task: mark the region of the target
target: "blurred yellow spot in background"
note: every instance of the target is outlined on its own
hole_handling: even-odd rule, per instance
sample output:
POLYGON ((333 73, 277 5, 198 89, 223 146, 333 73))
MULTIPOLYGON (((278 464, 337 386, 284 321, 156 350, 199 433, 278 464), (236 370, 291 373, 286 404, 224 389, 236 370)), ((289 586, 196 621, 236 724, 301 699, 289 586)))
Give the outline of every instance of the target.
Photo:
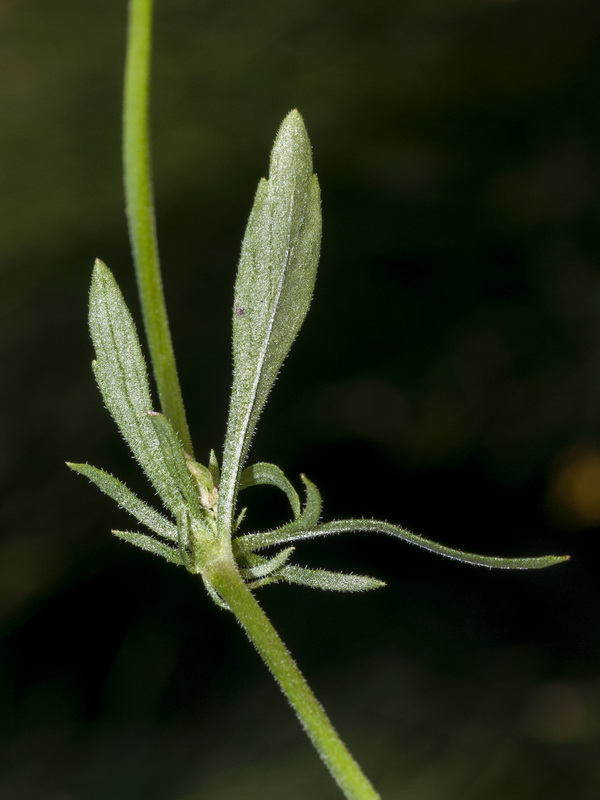
POLYGON ((559 461, 551 478, 549 490, 549 500, 552 512, 560 522, 575 528, 581 528, 600 523, 600 449, 583 446, 576 446, 567 451, 559 461))

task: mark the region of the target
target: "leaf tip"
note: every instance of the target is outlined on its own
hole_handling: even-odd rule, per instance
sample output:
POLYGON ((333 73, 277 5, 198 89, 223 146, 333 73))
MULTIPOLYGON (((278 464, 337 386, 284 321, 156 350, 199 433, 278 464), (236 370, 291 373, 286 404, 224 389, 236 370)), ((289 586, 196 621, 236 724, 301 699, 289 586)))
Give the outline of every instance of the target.
POLYGON ((282 169, 288 168, 298 160, 308 173, 312 173, 312 150, 307 130, 302 116, 296 108, 286 115, 280 126, 275 139, 272 154, 270 176, 282 169))
POLYGON ((531 563, 526 565, 532 568, 545 568, 557 565, 561 563, 569 561, 571 557, 570 555, 552 556, 544 556, 537 558, 531 559, 531 563))
POLYGON ((297 108, 294 108, 289 111, 284 119, 284 124, 288 123, 297 125, 300 124, 304 125, 302 116, 300 112, 297 108))
POLYGON ((82 471, 87 465, 85 464, 70 462, 66 461, 65 464, 68 468, 78 473, 81 473, 82 471))
POLYGON ((110 271, 104 262, 97 258, 96 258, 94 262, 92 273, 92 285, 104 280, 111 275, 110 271))

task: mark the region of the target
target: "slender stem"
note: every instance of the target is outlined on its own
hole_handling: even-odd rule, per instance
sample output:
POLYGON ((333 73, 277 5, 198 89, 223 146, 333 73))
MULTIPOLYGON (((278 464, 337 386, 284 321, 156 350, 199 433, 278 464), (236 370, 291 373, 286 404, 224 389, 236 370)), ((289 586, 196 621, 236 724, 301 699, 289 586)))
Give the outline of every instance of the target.
POLYGON ((127 217, 146 332, 162 409, 178 433, 187 452, 193 455, 191 441, 179 382, 162 286, 155 221, 150 160, 149 133, 149 78, 152 41, 152 0, 130 0, 125 80, 123 126, 123 153, 127 217))
POLYGON ((375 790, 340 738, 306 681, 292 657, 264 612, 241 578, 231 559, 211 566, 210 570, 206 570, 208 579, 232 610, 298 716, 299 720, 334 779, 348 800, 380 800, 380 796, 375 790))
MULTIPOLYGON (((162 409, 177 431, 186 450, 192 455, 192 449, 174 356, 162 286, 155 223, 149 148, 149 77, 151 45, 152 0, 130 0, 124 100, 124 147, 123 151, 127 216, 146 331, 162 409)), ((205 569, 205 576, 233 611, 294 709, 300 721, 335 780, 349 800, 380 800, 378 795, 339 737, 274 628, 241 578, 230 554, 228 558, 215 561, 205 569)))

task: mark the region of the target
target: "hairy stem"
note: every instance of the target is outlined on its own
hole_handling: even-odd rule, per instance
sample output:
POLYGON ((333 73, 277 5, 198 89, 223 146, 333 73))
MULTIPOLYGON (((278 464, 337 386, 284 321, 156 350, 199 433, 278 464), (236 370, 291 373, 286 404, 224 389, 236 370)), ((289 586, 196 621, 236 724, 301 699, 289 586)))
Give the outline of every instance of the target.
POLYGON ((232 560, 228 559, 214 564, 207 571, 206 577, 232 610, 293 708, 302 725, 332 776, 348 800, 380 800, 380 796, 375 790, 340 738, 272 624, 240 576, 232 560))
POLYGON ((149 133, 149 80, 152 39, 152 0, 130 0, 125 80, 123 126, 123 154, 127 216, 146 333, 148 340, 152 364, 162 409, 177 432, 186 451, 192 456, 192 446, 180 386, 170 332, 162 284, 155 221, 150 160, 149 133))

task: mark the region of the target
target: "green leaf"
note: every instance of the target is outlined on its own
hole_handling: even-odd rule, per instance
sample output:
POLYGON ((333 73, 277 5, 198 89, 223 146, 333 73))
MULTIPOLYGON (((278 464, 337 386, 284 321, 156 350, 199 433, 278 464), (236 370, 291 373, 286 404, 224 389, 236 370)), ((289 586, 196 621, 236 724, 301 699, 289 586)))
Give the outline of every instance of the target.
POLYGON ((196 553, 196 543, 194 533, 192 520, 188 510, 182 507, 179 512, 177 518, 177 526, 179 550, 180 555, 183 564, 190 573, 195 574, 198 572, 196 553))
POLYGON ((291 111, 283 122, 277 135, 271 156, 269 180, 260 182, 242 246, 235 291, 233 322, 234 377, 222 468, 219 511, 221 533, 226 536, 231 533, 239 477, 257 422, 276 377, 306 315, 313 291, 320 249, 321 227, 320 197, 317 178, 312 171, 311 147, 302 118, 298 111, 291 111))
POLYGON ((280 580, 322 590, 346 592, 358 592, 367 591, 383 587, 387 584, 383 581, 367 576, 348 574, 319 569, 311 569, 290 565, 286 565, 276 573, 276 577, 280 580))
POLYGON ((398 526, 383 521, 359 519, 333 521, 322 524, 310 530, 279 530, 242 536, 234 540, 236 552, 242 553, 288 542, 347 532, 382 532, 402 539, 407 542, 449 558, 475 565, 501 569, 535 569, 544 568, 568 560, 570 556, 548 556, 528 558, 504 558, 474 554, 442 545, 398 526))
MULTIPOLYGON (((288 541, 293 533, 302 532, 313 529, 317 525, 322 509, 322 502, 320 493, 316 485, 305 476, 301 475, 306 491, 306 501, 301 514, 294 520, 274 530, 268 532, 237 537, 233 541, 234 552, 241 557, 256 550, 269 545, 261 544, 264 536, 270 541, 277 540, 281 542, 288 541)), ((236 524, 235 531, 240 526, 236 524)))
POLYGON ((239 528, 247 514, 247 508, 243 507, 240 511, 235 521, 234 526, 234 531, 235 531, 239 528))
POLYGON ((295 549, 294 547, 289 547, 280 551, 271 558, 267 558, 255 556, 249 558, 250 566, 241 568, 240 572, 243 578, 247 580, 252 579, 262 579, 274 573, 284 565, 285 565, 293 553, 295 549))
POLYGON ((218 460, 214 450, 210 450, 208 468, 211 475, 214 486, 218 487, 220 482, 220 470, 218 460))
POLYGON ((332 591, 360 592, 383 587, 386 583, 371 577, 329 571, 322 569, 312 569, 286 564, 295 548, 286 548, 273 557, 269 559, 253 554, 247 554, 245 557, 252 566, 240 571, 244 578, 256 578, 254 582, 249 584, 250 588, 255 588, 282 581, 299 584, 304 586, 332 591))
POLYGON ((272 485, 282 490, 286 495, 289 501, 295 518, 299 518, 301 511, 300 500, 296 491, 291 483, 280 468, 273 464, 261 462, 248 467, 243 471, 240 479, 239 490, 258 485, 272 485))
POLYGON ((176 549, 147 535, 135 532, 128 532, 113 530, 112 533, 119 538, 132 544, 142 549, 164 558, 172 563, 180 566, 184 564, 180 552, 176 549))
POLYGON ((305 486, 306 498, 304 508, 300 517, 297 521, 298 525, 302 525, 306 528, 311 528, 317 525, 322 512, 322 501, 320 493, 316 485, 303 474, 301 474, 301 478, 305 486))
POLYGON ((322 502, 320 493, 315 484, 302 474, 301 478, 305 486, 306 498, 305 504, 301 514, 295 519, 277 529, 277 532, 286 536, 290 533, 296 531, 303 531, 316 527, 322 512, 322 502))
POLYGON ((135 457, 167 507, 175 514, 181 500, 179 489, 167 467, 158 438, 148 414, 152 406, 145 362, 133 321, 114 278, 108 268, 101 261, 96 261, 90 293, 89 326, 97 356, 93 365, 96 378, 107 408, 113 417, 135 457))
POLYGON ((249 554, 267 547, 305 538, 311 538, 305 530, 298 530, 291 525, 265 532, 245 534, 234 538, 232 542, 233 551, 236 558, 242 558, 249 554))
POLYGON ((85 476, 97 486, 102 492, 116 501, 118 505, 127 511, 141 523, 165 539, 177 540, 178 536, 176 526, 162 515, 140 499, 120 481, 105 471, 86 464, 76 464, 67 462, 67 466, 76 472, 85 476))
POLYGON ((147 412, 158 439, 166 468, 177 486, 181 495, 181 500, 194 515, 199 517, 203 515, 197 486, 188 467, 185 452, 180 440, 173 427, 164 414, 153 412, 147 412))

